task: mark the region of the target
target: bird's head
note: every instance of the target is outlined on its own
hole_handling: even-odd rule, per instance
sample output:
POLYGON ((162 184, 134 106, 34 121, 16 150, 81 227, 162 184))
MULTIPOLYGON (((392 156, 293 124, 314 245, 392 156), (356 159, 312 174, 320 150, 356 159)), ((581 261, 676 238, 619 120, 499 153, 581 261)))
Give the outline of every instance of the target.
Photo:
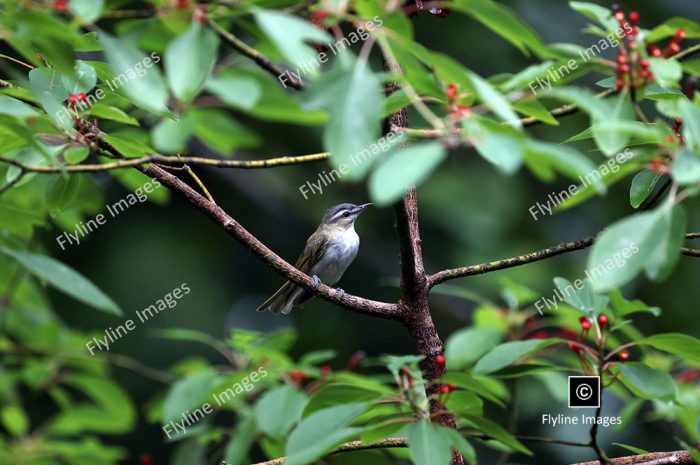
POLYGON ((344 203, 332 207, 327 210, 322 221, 323 225, 336 227, 342 229, 346 229, 352 227, 359 214, 373 204, 369 203, 361 205, 356 205, 348 203, 344 203))

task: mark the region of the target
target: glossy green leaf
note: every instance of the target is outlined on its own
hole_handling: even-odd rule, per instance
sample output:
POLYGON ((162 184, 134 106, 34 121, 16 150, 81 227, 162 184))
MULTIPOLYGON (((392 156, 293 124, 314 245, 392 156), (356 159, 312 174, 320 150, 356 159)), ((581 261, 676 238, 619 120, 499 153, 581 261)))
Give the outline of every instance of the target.
POLYGON ((664 371, 651 367, 639 362, 629 362, 624 364, 620 365, 620 380, 632 391, 638 396, 643 398, 655 400, 672 401, 676 399, 678 391, 677 387, 671 376, 664 371))
POLYGON ((104 5, 104 0, 70 0, 68 3, 70 11, 77 17, 84 22, 90 23, 93 22, 101 16, 104 5))
POLYGON ((352 422, 368 408, 368 403, 351 403, 318 411, 303 419, 288 437, 285 448, 288 457, 284 464, 289 465, 304 465, 312 463, 338 445, 359 434, 362 428, 349 426, 352 422))
POLYGON ((637 174, 633 179, 630 188, 630 203, 633 208, 638 208, 651 194, 661 176, 660 174, 649 170, 645 170, 637 174))
POLYGON ((499 345, 485 355, 479 360, 474 368, 475 373, 492 373, 511 365, 521 360, 534 354, 540 350, 561 342, 560 340, 553 338, 548 339, 535 339, 509 342, 499 345))
POLYGON ((387 155, 385 159, 371 175, 369 181, 369 189, 372 200, 378 205, 388 205, 401 198, 409 186, 420 184, 440 164, 447 154, 442 144, 438 142, 424 142, 415 144, 403 149, 399 149, 387 155))
POLYGON ((696 153, 700 151, 700 108, 696 105, 686 100, 680 100, 680 114, 683 122, 682 131, 686 144, 693 149, 696 153))
POLYGON ((678 81, 682 78, 682 68, 679 62, 674 59, 656 58, 650 58, 649 61, 651 70, 656 81, 660 85, 664 87, 673 87, 678 85, 678 81))
POLYGON ((45 193, 45 202, 50 214, 54 217, 71 206, 76 199, 80 189, 80 176, 76 175, 65 175, 61 176, 56 176, 49 181, 45 193))
POLYGON ((681 248, 685 240, 685 236, 687 224, 687 217, 683 205, 678 204, 674 206, 663 221, 669 223, 667 233, 657 240, 656 249, 653 255, 649 257, 648 261, 645 266, 646 275, 652 280, 661 281, 667 279, 672 272, 680 257, 681 248))
POLYGON ((168 95, 162 75, 156 64, 159 59, 154 59, 155 55, 148 57, 134 45, 124 38, 117 38, 103 32, 100 36, 100 40, 103 46, 105 55, 115 77, 110 83, 110 89, 117 89, 122 92, 135 104, 148 110, 158 113, 162 113, 168 110, 167 105, 168 95))
POLYGON ((438 427, 427 421, 418 421, 407 426, 405 430, 407 436, 412 463, 418 465, 449 465, 452 457, 451 450, 452 439, 438 427))
POLYGON ((187 31, 176 38, 169 44, 164 56, 164 64, 167 81, 174 94, 182 101, 188 102, 195 97, 204 84, 216 61, 219 42, 218 36, 215 32, 195 21, 187 31))
POLYGON ((29 426, 29 420, 23 409, 18 405, 14 405, 6 405, 0 408, 0 422, 3 426, 12 436, 19 437, 23 436, 28 432, 29 426))
POLYGON ((64 264, 50 257, 23 251, 15 250, 5 247, 0 247, 0 251, 14 259, 32 274, 48 283, 55 288, 87 305, 114 315, 122 315, 121 311, 117 304, 86 278, 64 264))
POLYGON ((659 350, 667 352, 689 360, 696 364, 700 364, 700 340, 686 334, 676 333, 669 333, 667 334, 657 334, 642 340, 640 343, 649 345, 659 350))
POLYGON ((171 421, 179 421, 186 412, 196 409, 201 409, 205 403, 210 403, 214 400, 209 397, 210 391, 214 386, 219 376, 215 370, 209 368, 190 375, 177 381, 169 390, 163 403, 161 418, 162 423, 166 424, 171 421))
POLYGON ((255 406, 255 416, 257 424, 263 432, 275 439, 283 439, 294 424, 300 420, 302 412, 309 399, 301 392, 290 386, 284 386, 268 392, 259 400, 255 406))
POLYGON ((447 339, 446 344, 445 355, 448 365, 448 369, 452 370, 465 368, 477 360, 498 345, 503 335, 501 329, 490 327, 466 327, 454 333, 447 339))

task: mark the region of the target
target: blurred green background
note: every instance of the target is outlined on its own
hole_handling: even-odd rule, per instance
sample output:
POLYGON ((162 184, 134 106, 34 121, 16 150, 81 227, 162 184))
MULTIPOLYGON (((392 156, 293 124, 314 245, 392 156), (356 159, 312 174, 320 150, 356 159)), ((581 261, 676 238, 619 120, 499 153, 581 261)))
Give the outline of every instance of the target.
MULTIPOLYGON (((202 356, 216 362, 219 355, 200 345, 154 338, 150 330, 174 327, 193 328, 224 339, 232 327, 268 331, 285 326, 295 326, 300 334, 295 353, 334 347, 339 354, 332 366, 342 367, 350 354, 361 349, 371 356, 387 353, 406 354, 414 350, 405 330, 397 324, 350 313, 317 299, 286 317, 254 312, 256 307, 282 284, 284 280, 182 199, 172 196, 166 207, 149 203, 137 204, 90 235, 83 244, 62 250, 55 243, 56 230, 42 232, 45 243, 54 246, 51 255, 81 271, 118 302, 128 316, 148 306, 185 281, 192 291, 175 308, 166 310, 112 345, 111 351, 131 356, 150 366, 165 367, 187 356, 202 356)), ((501 176, 472 150, 458 149, 418 191, 421 226, 426 267, 429 272, 508 257, 586 236, 632 211, 628 199, 629 180, 620 183, 606 195, 558 215, 533 221, 527 209, 537 201, 545 202, 548 193, 569 187, 565 179, 544 186, 525 170, 512 177, 501 176)), ((329 166, 323 163, 251 171, 196 168, 219 205, 279 255, 293 263, 328 207, 342 202, 363 203, 369 201, 365 184, 336 183, 306 201, 297 188, 329 166)), ((443 20, 424 13, 414 20, 418 40, 428 47, 450 55, 483 76, 517 71, 532 63, 509 44, 464 15, 454 14, 443 20)), ((386 283, 398 275, 398 250, 391 207, 366 211, 355 226, 362 240, 359 255, 339 284, 346 292, 374 299, 395 301, 399 290, 386 283)), ((661 318, 638 316, 639 325, 646 333, 679 331, 700 337, 700 321, 698 317, 700 261, 684 257, 669 281, 659 284, 640 279, 623 289, 627 298, 639 298, 664 310, 661 318)), ((584 275, 586 250, 529 265, 451 282, 500 302, 500 279, 509 278, 549 297, 553 293, 553 276, 562 276, 572 280, 584 275)), ((572 42, 588 47, 598 39, 580 32, 588 22, 561 0, 506 1, 548 42, 572 42)), ((240 152, 236 158, 253 159, 318 152, 322 150, 319 129, 261 122, 236 115, 242 122, 256 129, 266 142, 260 150, 240 152)), ((561 436, 576 440, 588 439, 584 428, 548 430, 541 426, 540 415, 566 409, 535 381, 519 385, 519 430, 533 434, 561 436)), ((620 2, 625 10, 638 9, 642 27, 652 27, 668 17, 679 16, 700 20, 698 0, 668 0, 651 2, 620 2)), ((104 438, 108 442, 124 446, 137 457, 140 452, 153 454, 156 464, 165 463, 172 446, 164 444, 161 429, 140 419, 140 426, 128 436, 104 438)), ((454 331, 471 323, 473 304, 463 300, 433 294, 430 306, 443 341, 454 331)), ((54 305, 65 322, 77 328, 99 332, 124 320, 93 312, 53 291, 54 305)), ((633 442, 651 450, 678 448, 661 422, 647 428, 642 421, 615 435, 615 442, 633 442)), ((593 457, 589 449, 534 445, 537 458, 525 463, 566 463, 593 457)), ((531 129, 539 138, 558 143, 581 131, 587 123, 585 114, 563 118, 559 127, 541 126, 531 129)), ((117 378, 141 406, 161 385, 120 369, 117 378)), ((96 175, 94 181, 107 184, 107 199, 112 204, 128 193, 108 176, 96 175)), ((368 454, 332 458, 332 462, 370 463, 368 454)), ((204 146, 192 143, 188 154, 212 156, 204 146)), ((689 230, 700 231, 700 219, 691 212, 689 230)), ((620 406, 608 400, 604 415, 614 415, 620 406)), ((603 429, 603 442, 608 442, 611 430, 603 429)), ((690 200, 690 212, 699 203, 697 198, 690 200)), ((612 455, 625 455, 622 449, 611 449, 612 455)), ((602 160, 602 155, 591 151, 591 158, 602 160)), ((418 116, 411 114, 412 123, 420 125, 418 116)), ((507 412, 493 410, 495 419, 507 412)), ((585 142, 578 149, 593 150, 585 142)), ((493 463, 486 454, 482 463, 493 463)), ((593 85, 595 78, 581 84, 593 85)))

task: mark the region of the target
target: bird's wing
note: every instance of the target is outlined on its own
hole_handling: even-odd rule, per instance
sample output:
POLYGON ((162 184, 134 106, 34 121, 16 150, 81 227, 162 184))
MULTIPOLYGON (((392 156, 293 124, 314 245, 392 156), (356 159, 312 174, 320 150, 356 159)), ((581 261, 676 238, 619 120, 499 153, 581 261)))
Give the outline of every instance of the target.
POLYGON ((329 243, 329 234, 321 234, 317 231, 310 236, 302 253, 296 263, 295 267, 304 273, 308 274, 314 265, 316 265, 321 259, 327 250, 329 243))

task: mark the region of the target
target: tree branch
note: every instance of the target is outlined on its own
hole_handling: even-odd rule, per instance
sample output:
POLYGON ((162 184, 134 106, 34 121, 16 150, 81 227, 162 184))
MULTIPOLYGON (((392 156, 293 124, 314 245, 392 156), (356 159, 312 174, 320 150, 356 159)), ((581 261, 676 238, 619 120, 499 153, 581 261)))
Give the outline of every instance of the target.
MULTIPOLYGON (((221 208, 208 200, 177 177, 152 163, 146 166, 137 165, 137 169, 150 177, 158 179, 160 183, 181 195, 220 226, 228 233, 269 266, 294 283, 323 299, 358 313, 390 319, 399 320, 403 317, 403 313, 397 304, 380 302, 367 299, 340 292, 335 289, 321 283, 317 285, 312 278, 297 269, 276 254, 261 242, 221 208)), ((101 138, 98 142, 100 148, 118 157, 124 157, 117 149, 101 138)))
MULTIPOLYGON (((693 465, 696 463, 687 451, 681 450, 680 451, 664 452, 657 452, 632 456, 610 459, 610 462, 616 465, 667 465, 671 464, 680 465, 693 465)), ((574 464, 575 465, 600 465, 600 461, 591 461, 574 464)))
POLYGON ((70 165, 63 165, 59 166, 53 165, 46 166, 36 165, 27 165, 12 159, 0 157, 0 163, 5 163, 21 168, 24 172, 49 173, 59 173, 98 172, 139 166, 149 163, 155 163, 164 165, 181 167, 186 164, 208 166, 221 168, 257 169, 308 163, 327 159, 329 155, 328 151, 319 153, 297 156, 286 156, 260 160, 228 160, 198 157, 152 155, 135 158, 125 158, 116 162, 106 163, 70 165))
MULTIPOLYGON (((429 286, 430 288, 446 281, 453 279, 481 274, 524 265, 562 254, 587 248, 592 246, 597 235, 592 235, 585 238, 574 241, 561 243, 555 246, 518 256, 464 267, 444 270, 431 275, 428 279, 429 286)), ((696 257, 700 257, 700 249, 695 249, 685 247, 681 248, 681 255, 696 257)), ((696 238, 698 233, 687 233, 685 239, 692 239, 696 238)))
MULTIPOLYGON (((216 31, 225 39, 237 50, 242 54, 253 60, 261 68, 278 78, 282 75, 287 74, 286 70, 272 62, 268 57, 257 50, 249 46, 244 42, 221 26, 209 17, 208 22, 212 28, 216 31)), ((288 86, 297 90, 301 90, 305 87, 301 82, 288 75, 288 86)))
MULTIPOLYGON (((388 438, 375 443, 365 444, 360 441, 354 441, 343 444, 332 451, 329 455, 353 451, 373 449, 394 448, 405 448, 409 446, 406 438, 388 438)), ((280 465, 286 461, 287 457, 281 457, 264 462, 260 462, 253 465, 280 465)))

